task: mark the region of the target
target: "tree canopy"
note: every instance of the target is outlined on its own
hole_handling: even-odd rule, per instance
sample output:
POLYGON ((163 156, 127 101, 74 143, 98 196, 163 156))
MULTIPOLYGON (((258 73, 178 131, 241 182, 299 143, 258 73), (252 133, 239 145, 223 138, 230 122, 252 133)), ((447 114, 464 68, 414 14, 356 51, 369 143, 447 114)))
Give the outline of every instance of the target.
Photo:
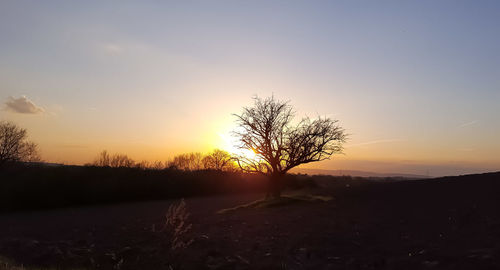
POLYGON ((277 100, 273 97, 262 99, 255 96, 253 107, 244 107, 242 114, 236 114, 238 127, 235 134, 241 143, 237 146, 241 149, 250 149, 255 152, 256 158, 241 156, 236 157, 237 163, 242 171, 247 172, 264 174, 276 179, 285 174, 291 169, 299 165, 329 159, 332 154, 343 152, 342 144, 347 140, 345 130, 338 124, 338 120, 322 117, 315 119, 305 117, 294 124, 295 111, 291 105, 287 102, 277 100))
POLYGON ((37 144, 32 142, 27 139, 27 133, 26 129, 21 128, 15 124, 11 122, 2 121, 0 124, 0 166, 8 162, 37 162, 41 160, 40 158, 37 144))

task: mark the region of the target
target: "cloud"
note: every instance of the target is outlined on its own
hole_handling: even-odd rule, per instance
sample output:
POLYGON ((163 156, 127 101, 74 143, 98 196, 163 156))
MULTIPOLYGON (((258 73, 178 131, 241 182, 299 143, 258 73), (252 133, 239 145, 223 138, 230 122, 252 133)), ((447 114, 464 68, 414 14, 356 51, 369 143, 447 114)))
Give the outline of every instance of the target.
POLYGON ((476 124, 477 122, 478 124, 478 120, 474 120, 469 122, 463 123, 460 125, 458 126, 461 128, 476 124))
POLYGON ((7 110, 18 113, 29 114, 33 114, 42 113, 46 111, 41 107, 40 107, 35 104, 25 96, 24 95, 18 98, 10 97, 9 97, 7 101, 5 102, 6 108, 7 110))
POLYGON ((365 142, 354 144, 346 145, 346 147, 354 147, 368 145, 383 143, 401 142, 407 141, 403 139, 383 139, 381 140, 377 140, 365 142))
POLYGON ((109 54, 114 55, 121 54, 124 50, 124 48, 123 47, 118 45, 119 44, 108 43, 104 43, 106 44, 101 44, 102 49, 109 54))

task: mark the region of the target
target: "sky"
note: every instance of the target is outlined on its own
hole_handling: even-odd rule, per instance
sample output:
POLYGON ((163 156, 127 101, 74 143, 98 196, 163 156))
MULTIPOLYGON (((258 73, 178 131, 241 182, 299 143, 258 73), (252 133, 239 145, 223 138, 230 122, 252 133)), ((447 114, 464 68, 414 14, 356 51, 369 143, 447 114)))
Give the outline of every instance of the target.
POLYGON ((500 108, 500 2, 495 1, 49 1, 0 0, 0 120, 11 121, 28 130, 30 138, 39 144, 43 160, 51 162, 80 165, 89 162, 102 150, 124 153, 137 160, 165 160, 183 152, 207 152, 215 148, 232 149, 231 130, 235 129, 235 113, 252 104, 252 96, 269 97, 290 101, 296 110, 298 118, 324 116, 337 119, 350 135, 343 154, 334 156, 330 160, 307 165, 311 168, 421 174, 435 176, 500 170, 500 108))

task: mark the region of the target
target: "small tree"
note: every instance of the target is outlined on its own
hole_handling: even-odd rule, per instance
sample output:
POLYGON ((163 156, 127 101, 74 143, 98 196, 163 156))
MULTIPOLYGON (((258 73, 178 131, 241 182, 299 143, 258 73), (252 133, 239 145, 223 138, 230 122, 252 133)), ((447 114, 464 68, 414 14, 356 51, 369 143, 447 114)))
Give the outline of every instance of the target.
POLYGON ((138 168, 145 170, 160 170, 165 169, 165 166, 162 161, 156 161, 152 162, 145 160, 143 160, 143 161, 135 163, 135 167, 138 168))
POLYGON ((92 164, 92 165, 100 167, 106 167, 110 166, 110 156, 106 150, 103 150, 98 156, 92 164))
POLYGON ((202 161, 203 157, 202 153, 194 152, 192 153, 184 154, 180 154, 174 157, 172 160, 168 161, 166 167, 168 168, 188 171, 192 171, 201 170, 203 167, 202 161))
POLYGON ((92 165, 100 167, 115 167, 113 168, 125 167, 130 168, 136 166, 136 165, 135 161, 124 154, 113 154, 112 156, 105 150, 103 150, 94 161, 92 165))
POLYGON ((242 171, 252 173, 259 173, 269 177, 269 187, 268 196, 280 197, 282 188, 282 179, 289 170, 299 165, 329 159, 332 154, 342 152, 342 145, 346 139, 346 132, 337 124, 338 120, 318 117, 315 121, 306 117, 293 126, 292 122, 295 114, 292 107, 286 102, 279 101, 272 97, 264 99, 254 97, 254 107, 245 107, 240 115, 235 114, 239 128, 235 133, 241 143, 238 147, 242 149, 248 149, 255 152, 256 158, 241 156, 236 157, 237 163, 242 171))
POLYGON ((134 167, 135 163, 135 161, 124 154, 116 154, 112 156, 110 160, 110 166, 113 167, 117 168, 124 167, 129 168, 134 167))
POLYGON ((233 169, 234 165, 231 155, 227 152, 219 149, 215 149, 214 151, 203 157, 202 162, 205 169, 222 170, 229 171, 233 169))
POLYGON ((0 166, 8 162, 37 162, 41 160, 40 158, 37 144, 34 143, 27 140, 27 131, 11 122, 2 121, 0 124, 0 166))

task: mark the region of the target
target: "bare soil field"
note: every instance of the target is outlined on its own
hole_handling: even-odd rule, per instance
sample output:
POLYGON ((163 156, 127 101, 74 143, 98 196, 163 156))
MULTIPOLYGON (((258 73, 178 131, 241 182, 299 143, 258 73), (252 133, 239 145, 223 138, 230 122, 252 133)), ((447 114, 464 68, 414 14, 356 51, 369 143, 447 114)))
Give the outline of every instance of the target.
POLYGON ((304 202, 269 208, 243 209, 223 214, 215 214, 218 210, 246 203, 261 198, 263 194, 244 194, 194 198, 186 200, 192 226, 187 238, 194 241, 187 248, 173 252, 159 229, 165 221, 165 214, 170 204, 177 201, 161 201, 15 213, 0 215, 0 256, 11 265, 23 265, 28 269, 48 268, 53 269, 500 269, 500 173, 424 180, 380 183, 322 181, 318 179, 319 187, 307 192, 334 197, 330 202, 304 202))

